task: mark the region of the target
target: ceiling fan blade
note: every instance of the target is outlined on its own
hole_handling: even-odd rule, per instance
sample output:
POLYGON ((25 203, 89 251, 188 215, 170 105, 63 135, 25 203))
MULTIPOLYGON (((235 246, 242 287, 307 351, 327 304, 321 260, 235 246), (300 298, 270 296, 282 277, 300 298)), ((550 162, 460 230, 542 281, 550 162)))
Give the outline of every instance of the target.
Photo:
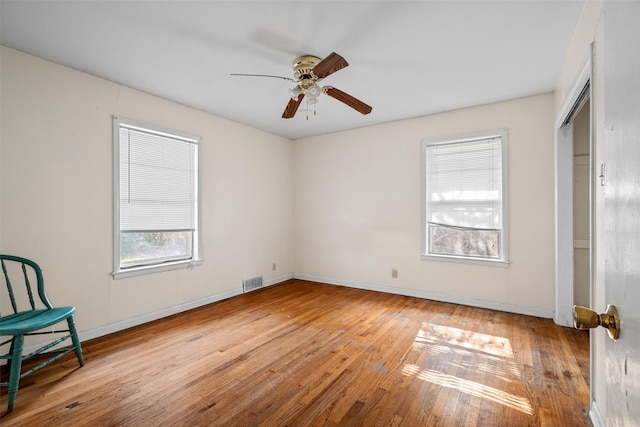
POLYGON ((323 88, 323 90, 327 95, 332 97, 342 102, 352 108, 365 115, 371 113, 372 107, 368 105, 354 97, 340 90, 330 86, 328 86, 323 88))
POLYGON ((297 100, 292 98, 291 97, 283 113, 282 118, 288 119, 294 117, 301 102, 305 95, 303 93, 299 94, 297 100))
POLYGON ((333 52, 325 58, 316 65, 313 69, 313 73, 320 79, 322 79, 330 75, 339 70, 348 66, 348 62, 341 56, 334 52, 333 52))

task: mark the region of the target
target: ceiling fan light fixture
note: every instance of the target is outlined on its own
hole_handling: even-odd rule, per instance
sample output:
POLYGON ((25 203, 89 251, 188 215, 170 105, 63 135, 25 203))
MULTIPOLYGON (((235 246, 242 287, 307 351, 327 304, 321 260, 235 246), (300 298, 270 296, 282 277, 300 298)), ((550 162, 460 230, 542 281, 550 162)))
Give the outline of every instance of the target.
POLYGON ((307 89, 307 95, 309 99, 314 100, 322 93, 322 90, 317 84, 313 83, 307 89))
POLYGON ((290 95, 293 100, 297 100, 300 94, 301 95, 303 93, 302 89, 298 86, 295 87, 290 89, 289 90, 290 95))

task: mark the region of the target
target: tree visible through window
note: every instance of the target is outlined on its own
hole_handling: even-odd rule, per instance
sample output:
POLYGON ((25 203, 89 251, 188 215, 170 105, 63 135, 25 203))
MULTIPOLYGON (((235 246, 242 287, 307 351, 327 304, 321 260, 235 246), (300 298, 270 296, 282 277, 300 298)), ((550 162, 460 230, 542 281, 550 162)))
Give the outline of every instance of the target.
POLYGON ((504 180, 506 173, 506 132, 502 130, 457 138, 422 141, 423 158, 423 209, 424 255, 455 258, 506 261, 506 218, 504 180))
POLYGON ((117 178, 115 189, 115 241, 114 256, 115 274, 143 269, 147 272, 151 266, 175 266, 196 260, 198 255, 198 207, 197 189, 198 181, 197 166, 198 138, 141 124, 128 120, 115 117, 114 125, 115 174, 117 178))

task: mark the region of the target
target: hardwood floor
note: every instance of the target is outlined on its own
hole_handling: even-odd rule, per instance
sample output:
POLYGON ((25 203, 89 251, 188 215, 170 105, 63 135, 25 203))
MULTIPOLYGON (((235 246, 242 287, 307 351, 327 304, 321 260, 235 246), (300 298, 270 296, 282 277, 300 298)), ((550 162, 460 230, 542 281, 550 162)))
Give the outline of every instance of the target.
MULTIPOLYGON (((86 365, 79 369, 75 357, 67 356, 60 362, 23 379, 13 412, 0 418, 1 426, 87 425, 96 426, 287 426, 590 426, 586 413, 589 402, 588 333, 555 326, 551 320, 419 299, 295 280, 269 287, 131 329, 83 343, 86 365)), ((1 411, 6 409, 6 389, 2 389, 1 411)))

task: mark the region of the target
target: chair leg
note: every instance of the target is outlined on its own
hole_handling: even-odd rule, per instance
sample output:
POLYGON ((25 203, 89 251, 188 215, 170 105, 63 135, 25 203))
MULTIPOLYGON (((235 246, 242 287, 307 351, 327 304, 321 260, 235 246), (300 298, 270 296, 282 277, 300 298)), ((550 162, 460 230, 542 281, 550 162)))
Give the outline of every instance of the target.
POLYGON ((21 372, 22 359, 22 355, 24 339, 24 335, 16 335, 12 342, 11 363, 9 376, 8 397, 8 402, 7 413, 12 412, 16 395, 18 390, 21 372))
MULTIPOLYGON (((6 360, 5 372, 11 372, 11 363, 12 361, 10 357, 6 360)), ((15 336, 13 336, 10 347, 8 355, 13 355, 14 346, 15 340, 15 336)))
POLYGON ((73 316, 69 316, 67 319, 68 326, 71 336, 75 351, 80 366, 84 366, 84 361, 81 344, 79 338, 74 321, 73 316))

